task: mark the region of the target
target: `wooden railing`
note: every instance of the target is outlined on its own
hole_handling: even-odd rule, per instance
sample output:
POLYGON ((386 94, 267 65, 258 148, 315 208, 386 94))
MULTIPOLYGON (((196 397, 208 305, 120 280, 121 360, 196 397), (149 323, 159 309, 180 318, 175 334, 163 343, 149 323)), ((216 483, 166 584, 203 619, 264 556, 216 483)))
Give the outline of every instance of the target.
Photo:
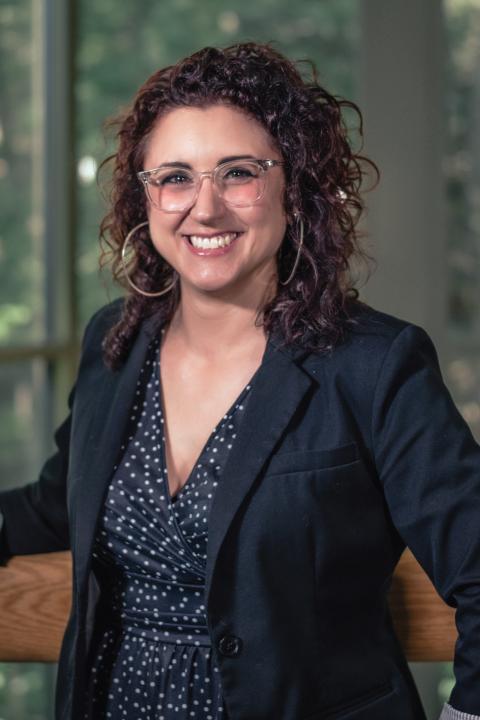
POLYGON ((71 604, 71 556, 69 552, 53 553, 13 557, 5 567, 0 568, 0 661, 46 662, 58 660, 61 643, 71 604))
MULTIPOLYGON (((60 646, 71 603, 71 563, 70 552, 13 557, 6 566, 0 569, 0 661, 54 662, 58 659, 60 646)), ((456 636, 453 609, 446 605, 438 595, 430 581, 410 552, 406 549, 396 569, 389 600, 396 629, 409 661, 447 661, 452 659, 456 636)))

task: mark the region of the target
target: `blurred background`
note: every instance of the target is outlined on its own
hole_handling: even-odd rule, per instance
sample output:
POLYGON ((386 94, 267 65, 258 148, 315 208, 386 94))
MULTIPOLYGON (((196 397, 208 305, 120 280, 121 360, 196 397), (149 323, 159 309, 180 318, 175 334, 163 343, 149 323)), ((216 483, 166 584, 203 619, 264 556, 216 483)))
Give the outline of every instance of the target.
MULTIPOLYGON (((107 0, 0 0, 0 488, 32 482, 52 445, 52 430, 65 414, 67 392, 74 376, 82 330, 92 312, 117 294, 98 272, 98 224, 105 209, 96 180, 97 167, 113 148, 102 132, 102 123, 130 101, 137 87, 155 70, 207 45, 225 45, 240 40, 272 41, 292 59, 311 58, 318 66, 321 81, 331 93, 355 100, 364 113, 366 150, 383 172, 380 187, 367 197, 366 248, 377 258, 377 271, 359 293, 371 305, 424 326, 435 341, 446 383, 475 436, 480 440, 480 33, 480 0, 296 0, 176 0, 119 2, 107 0)), ((0 720, 52 720, 55 666, 0 664, 0 720)), ((453 684, 451 663, 417 663, 412 666, 430 720, 436 720, 453 684)))

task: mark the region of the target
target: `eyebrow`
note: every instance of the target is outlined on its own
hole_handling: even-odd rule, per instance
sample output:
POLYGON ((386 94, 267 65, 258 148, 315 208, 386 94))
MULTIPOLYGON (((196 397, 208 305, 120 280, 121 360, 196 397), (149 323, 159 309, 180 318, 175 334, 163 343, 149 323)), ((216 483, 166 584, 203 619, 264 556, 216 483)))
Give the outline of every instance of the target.
MULTIPOLYGON (((217 165, 232 161, 248 159, 257 159, 254 155, 244 154, 242 155, 237 155, 227 156, 220 159, 217 163, 217 165)), ((187 163, 180 161, 170 161, 161 164, 155 167, 155 169, 160 169, 166 167, 178 167, 186 169, 193 169, 191 165, 187 163)))

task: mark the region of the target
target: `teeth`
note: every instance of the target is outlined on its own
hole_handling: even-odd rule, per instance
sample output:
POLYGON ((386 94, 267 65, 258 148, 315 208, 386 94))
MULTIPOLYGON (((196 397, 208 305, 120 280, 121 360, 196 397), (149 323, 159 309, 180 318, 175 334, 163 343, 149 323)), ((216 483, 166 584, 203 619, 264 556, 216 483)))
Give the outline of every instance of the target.
POLYGON ((211 249, 228 246, 236 237, 238 233, 227 233, 222 235, 217 235, 213 237, 209 238, 198 236, 189 236, 190 241, 193 246, 197 248, 211 249))

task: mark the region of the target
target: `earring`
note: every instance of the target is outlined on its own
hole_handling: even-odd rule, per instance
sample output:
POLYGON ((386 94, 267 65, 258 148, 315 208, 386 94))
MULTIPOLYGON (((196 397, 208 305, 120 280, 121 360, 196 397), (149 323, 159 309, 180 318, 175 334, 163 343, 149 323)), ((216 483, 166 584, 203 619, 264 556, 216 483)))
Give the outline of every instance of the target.
POLYGON ((175 275, 173 282, 161 291, 152 293, 143 290, 136 285, 129 276, 127 265, 125 257, 126 257, 127 248, 132 236, 141 228, 149 224, 147 220, 134 227, 127 235, 122 246, 121 259, 125 278, 132 288, 137 292, 147 297, 157 297, 167 293, 169 291, 176 285, 178 279, 178 275, 175 275))
POLYGON ((290 282, 294 275, 299 262, 300 256, 302 251, 303 243, 304 230, 304 226, 303 222, 299 213, 295 213, 294 216, 296 218, 299 229, 299 237, 297 254, 295 260, 291 273, 286 281, 279 281, 280 284, 285 286, 290 282))

